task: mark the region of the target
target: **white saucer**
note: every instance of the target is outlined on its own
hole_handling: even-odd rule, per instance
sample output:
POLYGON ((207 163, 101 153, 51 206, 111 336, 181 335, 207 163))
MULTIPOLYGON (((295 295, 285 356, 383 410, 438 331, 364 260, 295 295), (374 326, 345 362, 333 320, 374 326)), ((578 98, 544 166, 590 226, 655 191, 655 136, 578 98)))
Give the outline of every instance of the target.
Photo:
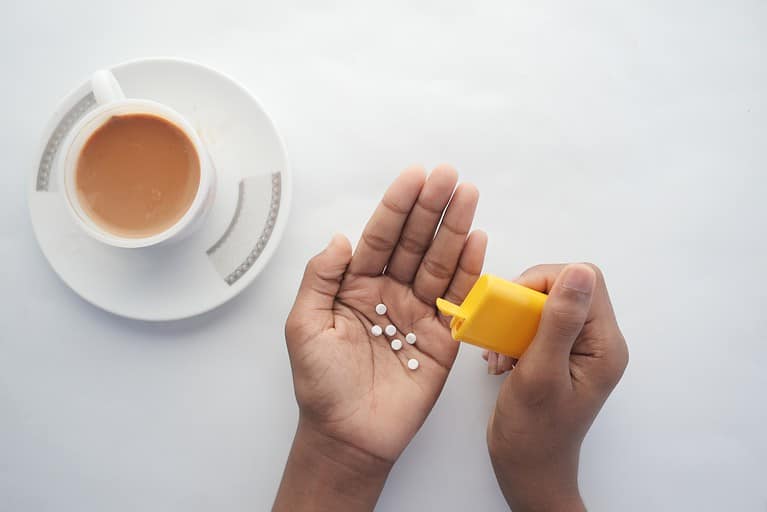
POLYGON ((195 63, 172 59, 148 59, 128 62, 111 68, 127 96, 155 100, 176 109, 195 126, 210 154, 217 172, 218 183, 215 202, 200 229, 184 240, 169 246, 140 249, 123 249, 106 246, 84 234, 74 222, 66 208, 61 180, 61 144, 75 122, 95 105, 89 83, 84 83, 63 101, 48 124, 29 182, 29 204, 33 226, 41 248, 54 270, 74 291, 93 304, 115 314, 135 319, 156 321, 179 319, 202 313, 220 305, 237 295, 258 275, 272 255, 284 230, 289 208, 291 180, 284 146, 271 120, 259 103, 248 91, 227 76, 195 63))

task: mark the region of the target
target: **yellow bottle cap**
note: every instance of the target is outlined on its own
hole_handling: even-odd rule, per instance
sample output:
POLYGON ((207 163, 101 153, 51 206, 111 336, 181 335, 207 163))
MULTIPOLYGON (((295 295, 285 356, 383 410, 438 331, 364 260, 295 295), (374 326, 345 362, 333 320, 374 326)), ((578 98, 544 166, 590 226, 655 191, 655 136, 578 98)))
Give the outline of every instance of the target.
POLYGON ((462 311, 460 307, 446 300, 441 298, 437 298, 436 303, 438 310, 443 314, 447 316, 456 317, 462 317, 461 313, 462 311))
POLYGON ((446 316, 451 316, 451 334, 454 339, 466 342, 500 353, 516 357, 521 356, 536 334, 543 306, 547 297, 545 294, 486 273, 479 278, 460 306, 441 298, 437 299, 436 304, 439 311, 446 316))

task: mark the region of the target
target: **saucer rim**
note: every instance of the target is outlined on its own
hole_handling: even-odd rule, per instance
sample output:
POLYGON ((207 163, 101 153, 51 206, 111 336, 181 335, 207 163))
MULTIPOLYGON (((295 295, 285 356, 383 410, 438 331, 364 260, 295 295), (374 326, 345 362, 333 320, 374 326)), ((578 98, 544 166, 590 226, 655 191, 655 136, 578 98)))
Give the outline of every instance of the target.
POLYGON ((184 320, 198 316, 218 308, 236 297, 260 275, 272 258, 282 240, 292 208, 292 174, 290 162, 285 142, 272 117, 258 98, 239 81, 228 74, 188 58, 167 56, 155 56, 130 59, 104 68, 114 72, 126 67, 143 64, 182 64, 195 68, 204 73, 209 73, 229 82, 238 89, 259 108, 275 135, 284 163, 284 169, 279 170, 281 182, 280 199, 280 210, 268 241, 258 259, 238 280, 231 284, 223 283, 230 291, 221 298, 198 308, 192 308, 180 315, 159 314, 155 315, 138 316, 117 310, 109 305, 100 303, 85 295, 57 270, 43 244, 32 211, 32 196, 36 193, 37 169, 36 165, 57 122, 66 113, 68 104, 82 91, 87 91, 88 77, 83 78, 77 86, 73 88, 57 102, 41 132, 32 157, 31 171, 29 177, 27 199, 27 210, 36 240, 40 249, 53 272, 80 298, 99 309, 116 316, 132 320, 154 323, 184 320))

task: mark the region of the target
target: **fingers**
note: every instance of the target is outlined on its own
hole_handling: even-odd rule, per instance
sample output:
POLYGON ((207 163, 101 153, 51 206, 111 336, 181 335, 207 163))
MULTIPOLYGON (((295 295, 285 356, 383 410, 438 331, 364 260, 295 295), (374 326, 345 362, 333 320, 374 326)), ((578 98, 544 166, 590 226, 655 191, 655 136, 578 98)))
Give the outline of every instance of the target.
MULTIPOLYGON (((628 351, 626 343, 617 323, 603 274, 594 264, 582 264, 594 270, 596 278, 589 311, 582 331, 571 351, 592 356, 586 359, 581 358, 581 370, 588 364, 593 365, 588 368, 590 381, 611 390, 622 374, 628 361, 628 351)), ((559 263, 532 267, 523 273, 516 281, 520 284, 545 292, 553 289, 560 275, 567 266, 559 263)), ((532 372, 539 372, 541 368, 534 368, 532 372)))
POLYGON ((293 339, 306 339, 333 326, 333 305, 343 277, 351 258, 351 247, 347 238, 337 233, 331 240, 327 248, 311 259, 308 263, 292 310, 286 323, 286 332, 289 344, 293 339))
POLYGON ((488 364, 488 374, 499 375, 511 370, 513 370, 518 360, 513 357, 495 353, 491 361, 491 352, 488 350, 483 350, 482 357, 488 364))
POLYGON ((450 202, 435 238, 420 264, 413 283, 413 291, 416 296, 432 305, 436 299, 444 294, 453 278, 470 228, 472 223, 479 196, 477 188, 473 184, 463 183, 457 187, 450 202))
POLYGON ((487 370, 488 374, 493 375, 497 374, 499 353, 493 352, 489 352, 487 360, 487 370))
POLYGON ((458 176, 456 170, 449 166, 443 165, 437 167, 430 175, 426 181, 410 214, 385 272, 398 281, 409 284, 413 279, 426 251, 432 242, 435 232, 443 213, 449 202, 456 184, 458 176))
MULTIPOLYGON (((445 296, 450 302, 461 303, 480 274, 483 265, 488 236, 483 231, 475 231, 467 238, 466 243, 460 256, 458 265, 448 291, 445 296)), ((428 340, 419 343, 419 347, 426 353, 446 367, 451 367, 457 354, 458 343, 454 341, 435 338, 434 344, 428 340)), ((439 313, 439 318, 445 327, 449 326, 450 318, 439 313)), ((434 307, 434 301, 430 301, 429 306, 434 307)))
POLYGON ((565 371, 569 376, 569 359, 571 350, 589 315, 597 276, 591 267, 583 264, 573 264, 564 268, 553 284, 543 310, 537 333, 530 346, 522 357, 523 364, 538 368, 553 368, 557 371, 565 371))
MULTIPOLYGON (((551 290, 557 278, 567 265, 563 264, 543 264, 532 267, 524 272, 515 280, 518 284, 547 293, 551 290)), ((599 269, 593 264, 586 263, 585 265, 590 266, 596 275, 596 285, 593 296, 591 310, 586 321, 598 320, 611 322, 617 325, 615 316, 605 282, 604 277, 599 269)))
POLYGON ((459 259, 456 271, 448 288, 444 295, 445 299, 456 304, 460 304, 468 293, 480 275, 483 266, 488 240, 487 234, 481 230, 475 230, 467 238, 459 259))
POLYGON ((496 372, 499 375, 513 369, 516 363, 516 359, 504 354, 499 354, 498 358, 498 362, 496 372))
POLYGON ((388 263, 409 214, 413 208, 425 181, 425 171, 420 167, 411 167, 402 172, 386 191, 380 203, 371 217, 366 226, 349 265, 349 273, 361 275, 380 275, 388 263))

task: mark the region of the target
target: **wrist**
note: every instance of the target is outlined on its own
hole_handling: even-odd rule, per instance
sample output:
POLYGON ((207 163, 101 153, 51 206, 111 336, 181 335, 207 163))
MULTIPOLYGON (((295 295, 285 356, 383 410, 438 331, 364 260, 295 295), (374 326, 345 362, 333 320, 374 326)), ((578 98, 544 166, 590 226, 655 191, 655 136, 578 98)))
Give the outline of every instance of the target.
POLYGON ((512 510, 524 512, 555 512, 559 511, 578 512, 586 510, 580 494, 578 480, 579 448, 573 450, 561 447, 525 446, 520 442, 511 443, 499 429, 494 429, 491 422, 487 435, 488 451, 499 486, 512 510))
POLYGON ((356 447, 327 435, 300 419, 296 433, 274 507, 275 511, 285 510, 298 511, 346 510, 353 511, 373 510, 392 466, 389 462, 366 452, 356 447))

